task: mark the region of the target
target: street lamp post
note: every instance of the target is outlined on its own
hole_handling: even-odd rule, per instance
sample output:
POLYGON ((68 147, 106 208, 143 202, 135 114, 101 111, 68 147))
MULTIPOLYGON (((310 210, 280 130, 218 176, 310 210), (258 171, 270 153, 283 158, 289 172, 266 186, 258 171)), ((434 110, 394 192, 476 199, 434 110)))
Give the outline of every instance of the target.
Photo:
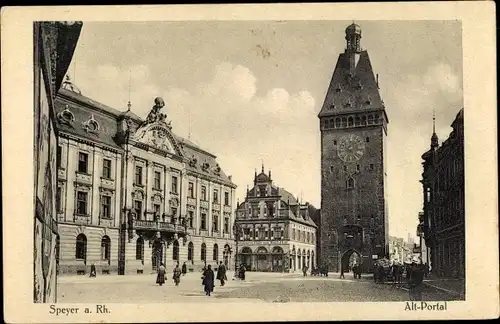
POLYGON ((233 226, 233 232, 235 236, 235 241, 236 245, 235 250, 235 265, 234 269, 235 273, 235 278, 236 276, 236 272, 238 268, 237 269, 238 261, 238 244, 240 233, 240 229, 241 231, 239 224, 235 223, 233 226))

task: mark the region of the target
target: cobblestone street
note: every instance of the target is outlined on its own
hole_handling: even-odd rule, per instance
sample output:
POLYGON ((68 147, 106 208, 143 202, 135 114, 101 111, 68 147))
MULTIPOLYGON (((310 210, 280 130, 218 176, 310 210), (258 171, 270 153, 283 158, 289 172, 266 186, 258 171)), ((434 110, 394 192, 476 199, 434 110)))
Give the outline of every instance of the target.
MULTIPOLYGON (((212 297, 205 297, 201 283, 201 273, 190 273, 182 277, 180 285, 176 287, 171 279, 162 287, 155 284, 155 274, 120 276, 114 275, 91 278, 83 276, 60 277, 58 285, 58 302, 65 303, 151 303, 174 302, 272 302, 346 302, 353 301, 364 302, 405 301, 409 300, 408 291, 404 288, 397 288, 389 284, 375 284, 368 274, 360 280, 353 280, 348 274, 345 279, 338 279, 338 274, 331 273, 328 278, 322 277, 303 277, 299 274, 267 273, 249 272, 245 282, 230 279, 224 287, 219 287, 221 282, 217 281, 212 297)), ((450 297, 436 290, 425 288, 423 292, 423 300, 450 300, 450 297)), ((228 272, 228 277, 232 276, 232 272, 228 272)))

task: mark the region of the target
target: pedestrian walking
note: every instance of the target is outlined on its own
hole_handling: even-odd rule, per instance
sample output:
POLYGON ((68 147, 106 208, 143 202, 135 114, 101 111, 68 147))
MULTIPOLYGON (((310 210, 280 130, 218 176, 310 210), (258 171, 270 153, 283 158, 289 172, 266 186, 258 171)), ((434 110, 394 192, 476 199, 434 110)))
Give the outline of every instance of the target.
POLYGON ((344 273, 344 269, 342 265, 340 271, 340 279, 345 279, 344 273))
POLYGON ((204 270, 202 278, 203 279, 202 284, 204 287, 204 289, 206 296, 210 296, 213 291, 214 287, 214 273, 211 268, 211 265, 208 265, 206 269, 204 270))
POLYGON ((425 269, 424 267, 425 272, 424 273, 425 277, 428 277, 430 271, 428 263, 425 263, 425 269))
POLYGON ((240 264, 239 271, 239 278, 244 281, 246 276, 245 275, 246 269, 244 264, 242 264, 241 266, 240 264))
POLYGON ((305 264, 302 269, 303 271, 303 276, 306 277, 307 276, 307 272, 308 268, 305 264))
POLYGON ((181 272, 181 270, 179 266, 179 263, 177 263, 176 266, 173 271, 173 280, 176 286, 178 286, 180 282, 181 272))
POLYGON ((157 271, 157 278, 156 283, 160 285, 161 286, 165 283, 165 279, 166 269, 163 263, 161 263, 157 271))
POLYGON ((354 279, 358 279, 357 278, 361 279, 361 267, 356 263, 355 263, 352 268, 353 272, 354 279))
POLYGON ((425 273, 424 267, 416 257, 411 266, 411 274, 409 282, 409 293, 411 301, 422 301, 422 289, 423 281, 425 273))
POLYGON ((89 278, 90 277, 96 277, 96 268, 94 263, 92 263, 91 265, 90 272, 89 278))
POLYGON ((187 272, 187 267, 186 262, 183 262, 182 269, 182 275, 185 276, 187 272))
POLYGON ((217 270, 217 280, 220 280, 221 284, 221 286, 224 286, 226 279, 227 281, 226 272, 226 268, 223 263, 222 261, 221 261, 219 266, 217 270))

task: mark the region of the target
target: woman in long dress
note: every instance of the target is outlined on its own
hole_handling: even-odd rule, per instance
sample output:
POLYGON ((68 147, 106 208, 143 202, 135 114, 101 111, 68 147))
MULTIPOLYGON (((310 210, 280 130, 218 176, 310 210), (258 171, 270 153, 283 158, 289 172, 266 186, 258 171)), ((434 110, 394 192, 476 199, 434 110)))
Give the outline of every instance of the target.
POLYGON ((203 280, 204 290, 207 296, 210 296, 211 292, 213 292, 214 284, 214 273, 212 269, 211 270, 211 265, 208 265, 207 269, 203 272, 203 280))
POLYGON ((158 271, 156 283, 160 285, 161 287, 165 282, 165 278, 166 268, 165 268, 163 263, 161 263, 158 269, 158 271))

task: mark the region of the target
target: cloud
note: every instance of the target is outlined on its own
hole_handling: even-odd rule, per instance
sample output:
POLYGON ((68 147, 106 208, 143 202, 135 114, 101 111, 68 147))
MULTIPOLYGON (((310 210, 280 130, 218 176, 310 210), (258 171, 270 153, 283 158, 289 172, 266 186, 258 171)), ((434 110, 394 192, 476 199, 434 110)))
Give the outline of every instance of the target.
POLYGON ((131 90, 132 111, 144 118, 150 109, 156 96, 163 96, 166 102, 167 118, 172 121, 173 131, 180 136, 188 137, 203 148, 217 155, 220 163, 226 173, 233 175, 233 180, 238 186, 237 193, 239 197, 244 197, 247 184, 252 186, 255 167, 259 170, 263 161, 267 170, 273 168, 273 177, 278 185, 296 194, 303 192, 303 198, 319 206, 319 155, 319 132, 310 131, 318 129, 318 123, 315 111, 315 99, 306 89, 293 94, 282 88, 270 89, 262 95, 257 95, 258 80, 248 68, 241 65, 225 62, 215 66, 213 74, 208 81, 201 81, 188 89, 173 87, 162 89, 152 81, 150 69, 144 65, 133 66, 121 70, 108 64, 94 67, 78 66, 76 83, 80 86, 83 94, 119 110, 125 110, 129 92, 129 83, 131 90), (304 178, 297 182, 297 177, 304 178))
POLYGON ((311 127, 317 127, 317 119, 314 113, 315 101, 311 94, 305 90, 290 94, 286 89, 280 88, 271 89, 261 96, 257 95, 257 79, 248 68, 226 62, 216 66, 213 77, 209 81, 196 85, 193 90, 173 88, 168 90, 166 94, 167 101, 172 107, 171 117, 174 122, 174 130, 181 136, 191 135, 191 139, 202 147, 217 154, 224 170, 233 175, 233 179, 239 187, 237 191, 239 198, 244 196, 247 184, 251 186, 255 167, 259 169, 262 159, 267 168, 273 168, 273 176, 280 185, 293 192, 304 191, 304 198, 314 201, 314 197, 319 197, 319 163, 313 159, 310 163, 302 163, 306 159, 319 158, 318 135, 311 131, 311 127), (298 183, 293 175, 303 175, 307 180, 298 183), (183 121, 189 121, 187 129, 183 121), (184 128, 175 127, 183 123, 184 128))
POLYGON ((414 237, 418 216, 418 212, 422 210, 422 189, 420 181, 422 169, 421 162, 421 155, 429 149, 432 132, 432 118, 434 109, 436 116, 436 132, 441 140, 447 138, 451 129, 450 125, 461 106, 462 92, 459 78, 447 63, 437 63, 430 66, 421 74, 408 76, 394 80, 392 84, 387 84, 384 90, 388 92, 383 94, 385 99, 390 121, 388 128, 389 135, 387 144, 388 164, 388 184, 390 233, 403 233, 407 231, 414 237))

